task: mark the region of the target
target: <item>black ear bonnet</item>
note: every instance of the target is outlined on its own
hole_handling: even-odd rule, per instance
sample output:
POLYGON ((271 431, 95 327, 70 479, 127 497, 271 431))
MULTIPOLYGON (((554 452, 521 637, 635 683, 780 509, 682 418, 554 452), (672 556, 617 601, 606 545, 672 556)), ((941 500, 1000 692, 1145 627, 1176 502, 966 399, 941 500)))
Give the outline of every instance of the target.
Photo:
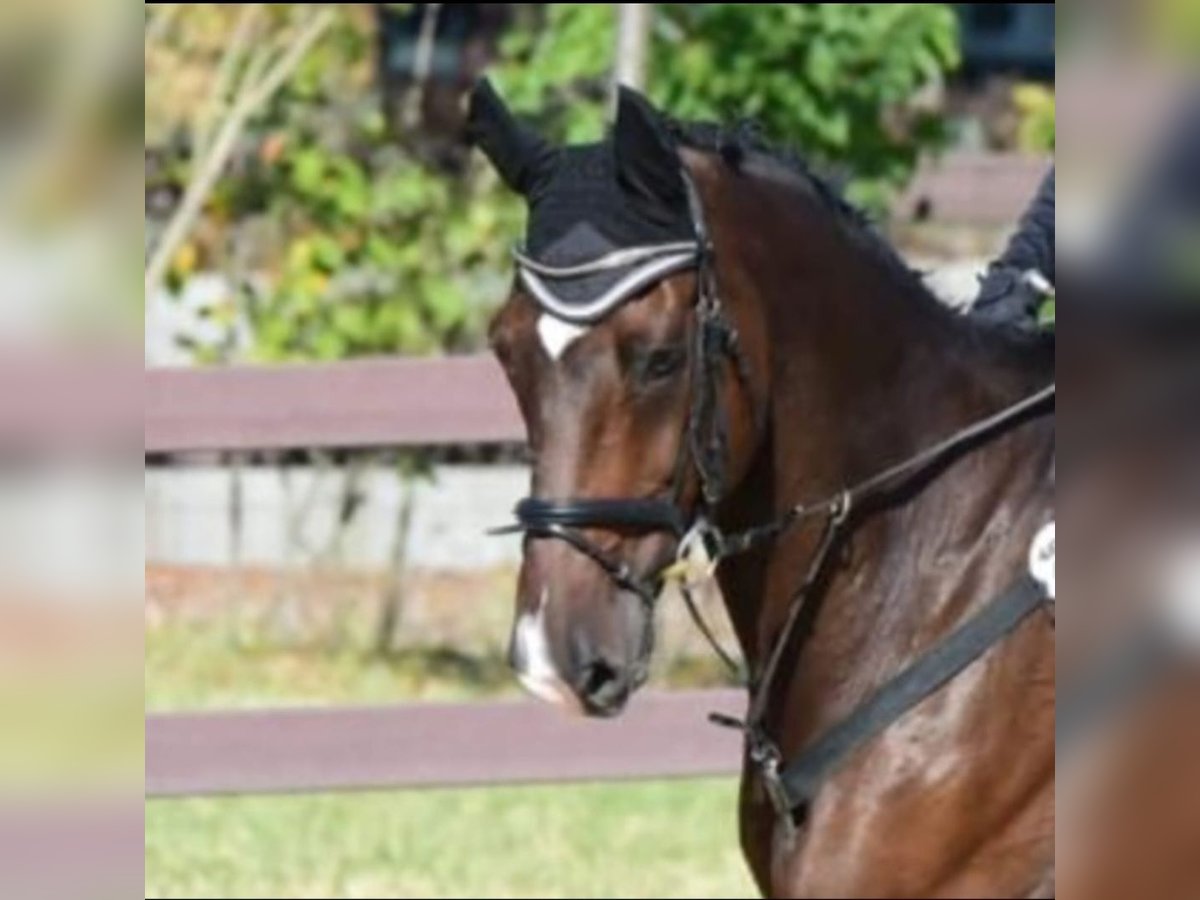
POLYGON ((570 321, 592 322, 671 273, 694 266, 698 247, 681 164, 665 123, 645 98, 628 89, 621 89, 616 122, 607 139, 596 143, 558 148, 514 118, 489 83, 483 80, 473 91, 468 121, 471 139, 482 149, 507 185, 524 196, 530 209, 524 247, 515 252, 521 284, 545 310, 570 321))

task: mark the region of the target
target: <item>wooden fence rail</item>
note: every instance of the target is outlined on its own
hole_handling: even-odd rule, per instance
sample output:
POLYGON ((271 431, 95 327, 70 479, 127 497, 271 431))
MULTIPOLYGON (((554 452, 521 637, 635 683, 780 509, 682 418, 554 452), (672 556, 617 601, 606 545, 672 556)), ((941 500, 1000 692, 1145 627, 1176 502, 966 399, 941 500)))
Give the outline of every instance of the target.
POLYGON ((523 441, 525 433, 512 395, 495 360, 483 354, 470 356, 411 359, 401 358, 280 366, 234 366, 217 369, 147 369, 144 394, 145 452, 271 449, 523 441))
POLYGON ((713 775, 737 772, 740 762, 740 734, 705 721, 710 710, 738 714, 744 711, 744 698, 734 690, 711 690, 637 695, 624 715, 611 719, 581 719, 532 700, 461 704, 414 704, 384 707, 346 707, 152 714, 146 717, 146 794, 157 797, 185 795, 443 786, 713 775))

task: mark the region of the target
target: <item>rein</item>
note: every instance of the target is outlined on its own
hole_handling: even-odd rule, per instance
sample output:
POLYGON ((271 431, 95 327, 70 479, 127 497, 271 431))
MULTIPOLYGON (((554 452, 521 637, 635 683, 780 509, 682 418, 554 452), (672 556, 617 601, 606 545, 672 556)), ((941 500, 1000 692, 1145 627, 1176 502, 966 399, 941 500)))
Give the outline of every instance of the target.
MULTIPOLYGON (((691 617, 714 651, 749 690, 750 704, 744 720, 712 713, 712 722, 741 730, 777 816, 789 832, 795 828, 793 811, 807 803, 822 779, 857 746, 884 729, 998 641, 1044 600, 1040 586, 1026 575, 892 679, 853 712, 822 735, 785 767, 778 746, 765 732, 766 707, 788 643, 793 639, 802 609, 822 577, 854 511, 867 499, 1045 411, 1054 409, 1054 383, 910 456, 818 502, 796 504, 767 522, 728 535, 713 524, 711 515, 723 495, 727 438, 723 407, 718 403, 725 361, 729 359, 742 386, 750 389, 749 368, 740 348, 737 331, 724 315, 717 291, 713 251, 697 190, 685 170, 684 177, 696 241, 629 248, 580 265, 551 267, 514 251, 519 277, 540 305, 557 315, 561 306, 542 279, 577 277, 635 264, 640 267, 600 299, 563 317, 578 323, 597 321, 623 299, 616 291, 634 283, 640 289, 682 269, 693 268, 697 274, 697 322, 690 361, 692 397, 670 495, 638 498, 525 498, 514 507, 516 522, 491 533, 522 533, 530 537, 561 540, 594 561, 619 587, 635 594, 650 608, 666 582, 676 581, 691 617), (801 522, 823 518, 821 537, 801 584, 792 592, 785 620, 758 672, 746 677, 731 655, 719 644, 695 602, 687 576, 687 554, 698 544, 704 548, 712 571, 721 561, 767 544, 801 522), (582 533, 588 527, 636 533, 670 532, 678 541, 675 561, 650 574, 641 574, 582 533), (699 513, 689 516, 682 507, 682 487, 689 457, 700 481, 699 513)), ((756 408, 756 424, 764 413, 756 408)))

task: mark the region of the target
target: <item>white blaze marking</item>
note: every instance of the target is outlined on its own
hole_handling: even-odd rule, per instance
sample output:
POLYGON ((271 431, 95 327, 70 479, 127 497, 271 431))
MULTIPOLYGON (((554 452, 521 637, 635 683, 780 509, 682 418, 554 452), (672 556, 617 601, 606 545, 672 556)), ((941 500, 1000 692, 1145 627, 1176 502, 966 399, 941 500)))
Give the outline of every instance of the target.
POLYGON ((537 332, 544 348, 551 359, 557 361, 562 354, 574 341, 587 332, 586 326, 577 325, 559 318, 548 313, 543 313, 539 318, 536 326, 537 332))
POLYGON ((516 656, 520 667, 516 673, 518 680, 527 691, 540 699, 559 705, 577 708, 578 704, 572 691, 559 674, 553 661, 546 632, 544 615, 548 599, 548 588, 544 588, 535 613, 523 612, 518 619, 515 629, 516 656))

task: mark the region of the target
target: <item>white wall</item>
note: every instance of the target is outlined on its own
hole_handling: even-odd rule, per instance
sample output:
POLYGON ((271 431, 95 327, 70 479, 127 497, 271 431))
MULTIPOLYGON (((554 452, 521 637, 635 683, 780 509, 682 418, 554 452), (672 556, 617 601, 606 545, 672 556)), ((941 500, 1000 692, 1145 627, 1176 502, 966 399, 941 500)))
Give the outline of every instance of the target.
MULTIPOLYGON (((520 537, 494 537, 484 534, 488 528, 510 522, 512 506, 528 491, 528 470, 518 466, 440 466, 431 479, 417 481, 408 550, 410 564, 422 567, 463 571, 519 561, 520 537)), ((220 466, 146 470, 145 482, 145 555, 146 563, 225 565, 232 560, 229 508, 231 473, 220 466)), ((287 545, 288 510, 298 508, 318 477, 313 469, 292 467, 286 491, 280 469, 255 467, 242 471, 243 540, 241 561, 246 564, 275 566, 305 562, 287 545)), ((344 540, 342 562, 351 567, 376 568, 388 565, 401 497, 400 482, 392 469, 382 467, 367 473, 360 483, 366 499, 357 512, 344 540)), ((323 547, 333 528, 340 497, 341 473, 325 473, 317 482, 305 537, 313 547, 323 547)))

